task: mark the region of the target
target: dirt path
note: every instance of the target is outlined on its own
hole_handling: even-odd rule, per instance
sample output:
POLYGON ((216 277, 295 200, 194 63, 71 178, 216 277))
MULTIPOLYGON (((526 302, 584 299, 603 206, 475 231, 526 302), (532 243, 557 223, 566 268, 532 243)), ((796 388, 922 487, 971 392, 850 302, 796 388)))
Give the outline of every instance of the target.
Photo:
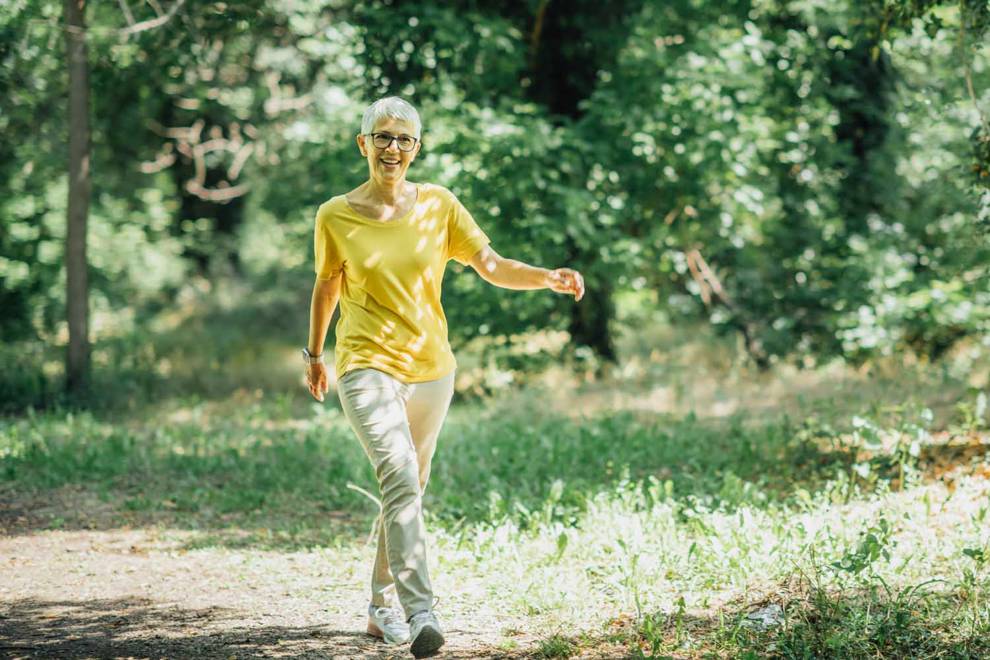
MULTIPOLYGON (((298 552, 216 549, 186 550, 191 532, 147 529, 37 531, 0 537, 0 658, 254 658, 411 658, 407 648, 388 647, 364 634, 366 554, 363 549, 327 548, 298 552)), ((479 607, 468 598, 440 604, 448 642, 438 658, 486 658, 525 657, 532 653, 534 640, 516 632, 522 625, 479 607)))

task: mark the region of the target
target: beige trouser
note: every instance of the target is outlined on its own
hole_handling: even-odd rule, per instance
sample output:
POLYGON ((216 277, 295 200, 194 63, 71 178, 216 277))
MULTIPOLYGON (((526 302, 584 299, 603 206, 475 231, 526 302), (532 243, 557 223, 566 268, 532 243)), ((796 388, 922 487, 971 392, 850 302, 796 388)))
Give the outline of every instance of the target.
POLYGON ((419 611, 433 608, 433 593, 428 573, 425 529, 422 508, 422 495, 427 485, 437 437, 446 416, 453 393, 454 374, 432 381, 410 384, 403 383, 391 376, 373 369, 358 369, 345 374, 338 384, 338 393, 344 413, 374 467, 381 491, 382 512, 378 522, 378 544, 372 579, 372 604, 376 606, 392 605, 394 593, 408 618, 419 611))

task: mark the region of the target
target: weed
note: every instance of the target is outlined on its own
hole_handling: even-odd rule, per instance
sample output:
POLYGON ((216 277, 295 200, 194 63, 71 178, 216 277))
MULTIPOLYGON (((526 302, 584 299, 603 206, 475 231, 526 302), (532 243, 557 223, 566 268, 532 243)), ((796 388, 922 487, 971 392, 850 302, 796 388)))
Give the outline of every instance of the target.
POLYGON ((559 634, 555 634, 540 641, 535 652, 535 657, 548 659, 553 658, 569 658, 576 654, 578 647, 573 641, 566 637, 559 634))

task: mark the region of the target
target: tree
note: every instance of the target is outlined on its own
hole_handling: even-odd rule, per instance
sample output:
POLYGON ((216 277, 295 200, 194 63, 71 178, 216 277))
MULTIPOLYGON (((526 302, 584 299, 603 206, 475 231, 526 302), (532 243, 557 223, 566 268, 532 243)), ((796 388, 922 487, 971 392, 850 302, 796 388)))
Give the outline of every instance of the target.
POLYGON ((73 392, 80 392, 85 386, 88 375, 89 353, 89 289, 86 241, 91 186, 90 181, 90 146, 88 58, 86 41, 85 0, 64 0, 65 33, 69 83, 69 183, 65 259, 67 280, 66 297, 69 343, 66 361, 67 388, 73 392))
POLYGON ((870 0, 863 9, 865 24, 878 41, 873 53, 874 59, 878 56, 881 42, 910 32, 915 21, 920 21, 929 35, 933 37, 941 30, 955 31, 956 55, 961 65, 959 70, 969 98, 976 112, 978 121, 972 132, 972 157, 971 170, 974 175, 974 188, 980 192, 982 205, 981 218, 990 229, 990 110, 983 107, 979 88, 975 83, 973 60, 986 46, 985 38, 990 29, 990 3, 986 0, 870 0))

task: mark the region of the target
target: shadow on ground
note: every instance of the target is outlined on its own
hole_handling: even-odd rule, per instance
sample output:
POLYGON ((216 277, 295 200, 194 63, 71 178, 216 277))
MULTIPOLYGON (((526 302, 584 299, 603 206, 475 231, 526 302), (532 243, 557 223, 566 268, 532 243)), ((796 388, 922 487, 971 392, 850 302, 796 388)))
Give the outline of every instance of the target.
MULTIPOLYGON (((359 632, 336 630, 329 626, 300 626, 256 625, 241 618, 237 612, 221 608, 185 609, 155 603, 147 599, 125 598, 109 600, 73 601, 47 601, 24 599, 0 605, 0 656, 12 658, 224 658, 350 658, 379 660, 410 657, 407 647, 388 647, 359 632)), ((504 650, 487 648, 452 649, 442 651, 438 658, 480 658, 513 657, 504 650)))

